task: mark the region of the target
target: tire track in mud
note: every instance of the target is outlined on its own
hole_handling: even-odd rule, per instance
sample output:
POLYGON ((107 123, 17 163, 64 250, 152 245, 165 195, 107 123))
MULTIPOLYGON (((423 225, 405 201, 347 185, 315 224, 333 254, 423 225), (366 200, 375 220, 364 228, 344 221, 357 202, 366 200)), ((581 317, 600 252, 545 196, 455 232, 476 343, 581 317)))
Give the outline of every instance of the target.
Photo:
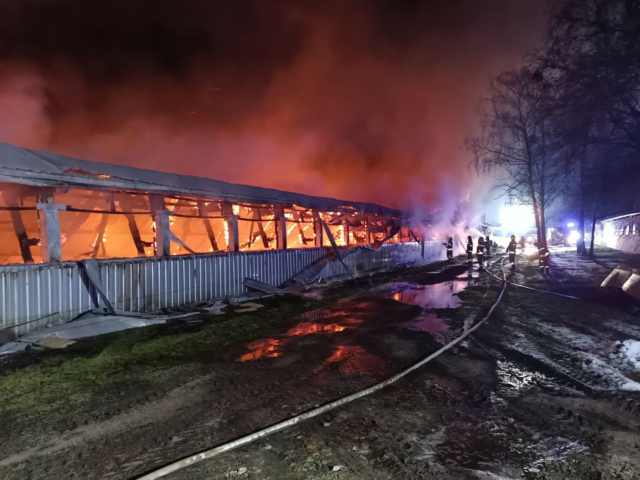
MULTIPOLYGON (((640 386, 627 377, 617 368, 598 355, 590 352, 607 347, 607 343, 627 338, 629 333, 639 333, 633 340, 640 338, 640 329, 621 321, 601 322, 602 315, 610 314, 598 305, 593 305, 596 310, 595 315, 600 315, 597 326, 590 323, 590 317, 582 314, 587 321, 581 323, 575 318, 565 315, 555 315, 550 318, 543 318, 542 310, 585 309, 584 304, 577 307, 571 299, 564 300, 558 297, 551 298, 538 291, 511 290, 504 300, 502 311, 503 323, 499 332, 494 328, 489 332, 481 332, 479 336, 494 334, 493 346, 504 353, 508 352, 513 357, 521 356, 523 360, 543 365, 547 372, 556 374, 590 391, 615 390, 621 387, 632 389, 640 386), (536 312, 527 307, 531 304, 540 306, 536 312), (524 306, 526 314, 520 315, 524 306)), ((509 279, 501 263, 501 268, 505 279, 509 279)))
MULTIPOLYGON (((515 424, 527 425, 524 430, 535 431, 533 439, 552 436, 563 437, 578 443, 554 446, 565 452, 559 458, 587 447, 593 452, 606 452, 608 443, 615 442, 618 450, 627 451, 634 446, 623 436, 640 429, 640 395, 636 392, 622 392, 619 387, 628 379, 614 366, 608 365, 606 359, 592 352, 608 343, 630 337, 636 340, 638 330, 633 318, 623 313, 615 321, 603 322, 605 307, 599 306, 583 324, 579 316, 544 317, 544 313, 536 310, 536 304, 551 303, 556 310, 564 307, 562 298, 556 297, 551 302, 545 293, 520 289, 510 289, 490 328, 478 332, 469 346, 471 350, 484 352, 496 362, 499 380, 493 391, 496 398, 482 401, 500 404, 501 413, 515 418, 515 424), (601 362, 596 369, 588 368, 589 364, 601 362), (604 363, 611 371, 601 371, 604 363)), ((530 465, 535 467, 546 462, 542 460, 530 465)), ((585 309, 584 305, 578 307, 570 304, 575 310, 585 309)))

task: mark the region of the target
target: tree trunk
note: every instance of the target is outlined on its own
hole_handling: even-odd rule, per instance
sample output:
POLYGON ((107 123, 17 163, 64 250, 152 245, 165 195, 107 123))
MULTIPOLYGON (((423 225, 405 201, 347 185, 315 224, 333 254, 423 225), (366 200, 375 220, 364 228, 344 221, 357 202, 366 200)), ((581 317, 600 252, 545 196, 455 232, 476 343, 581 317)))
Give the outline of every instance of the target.
MULTIPOLYGON (((545 181, 546 171, 546 157, 543 157, 541 161, 540 188, 540 214, 541 244, 547 246, 547 240, 546 236, 547 232, 546 225, 546 192, 547 186, 545 181)), ((545 155, 546 153, 546 146, 545 148, 545 155)))
POLYGON ((579 232, 579 237, 577 243, 577 253, 582 255, 586 255, 586 249, 584 237, 584 228, 585 206, 584 174, 584 153, 580 157, 579 167, 580 187, 580 201, 579 224, 578 228, 579 232))
POLYGON ((541 240, 541 244, 546 245, 547 245, 546 231, 546 227, 545 208, 544 204, 540 204, 540 229, 542 234, 540 238, 541 240))
POLYGON ((596 213, 594 208, 594 211, 592 219, 592 232, 590 245, 589 254, 589 258, 592 259, 594 258, 594 253, 595 231, 597 218, 596 213))
POLYGON ((534 216, 536 224, 537 235, 537 239, 539 242, 541 238, 541 226, 539 208, 538 202, 536 197, 535 188, 533 177, 533 172, 530 164, 528 168, 529 178, 529 194, 531 198, 534 211, 534 216))

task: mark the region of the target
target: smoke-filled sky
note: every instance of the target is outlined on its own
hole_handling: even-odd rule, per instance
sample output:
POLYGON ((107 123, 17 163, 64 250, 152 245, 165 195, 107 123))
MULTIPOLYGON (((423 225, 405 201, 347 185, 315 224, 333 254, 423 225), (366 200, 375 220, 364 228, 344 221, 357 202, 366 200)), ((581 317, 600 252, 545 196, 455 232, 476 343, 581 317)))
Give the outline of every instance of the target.
POLYGON ((473 181, 462 140, 476 127, 475 106, 490 78, 504 68, 516 67, 524 54, 539 44, 544 26, 544 0, 179 0, 0 0, 0 141, 90 159, 354 200, 364 200, 406 208, 416 204, 437 202, 442 191, 463 195, 473 181))

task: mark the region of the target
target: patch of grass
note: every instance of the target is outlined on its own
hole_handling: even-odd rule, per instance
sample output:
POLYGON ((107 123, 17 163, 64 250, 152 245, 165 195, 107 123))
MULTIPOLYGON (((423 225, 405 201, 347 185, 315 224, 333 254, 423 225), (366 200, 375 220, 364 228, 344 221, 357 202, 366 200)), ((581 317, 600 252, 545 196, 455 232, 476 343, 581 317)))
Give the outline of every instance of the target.
MULTIPOLYGON (((163 325, 127 330, 82 340, 62 351, 42 352, 38 354, 37 363, 0 375, 0 415, 17 421, 22 416, 30 416, 45 412, 55 412, 59 418, 65 412, 95 407, 92 402, 109 402, 111 393, 123 384, 143 391, 135 393, 142 397, 153 390, 164 390, 176 387, 207 371, 205 363, 220 357, 229 346, 279 334, 291 327, 296 315, 307 311, 332 305, 340 299, 367 289, 369 285, 392 280, 398 276, 397 272, 379 274, 373 277, 339 283, 326 287, 322 301, 292 296, 264 300, 265 308, 252 313, 233 316, 221 323, 218 317, 205 318, 205 323, 199 330, 192 332, 177 332, 171 326, 163 325)), ((416 269, 416 273, 440 266, 436 264, 416 269)), ((404 270, 403 275, 412 272, 404 270)))
POLYGON ((0 412, 12 411, 16 412, 62 400, 107 387, 124 379, 134 373, 139 377, 165 369, 170 373, 172 366, 184 364, 198 364, 200 359, 226 345, 255 340, 280 327, 286 328, 298 313, 321 307, 324 302, 293 297, 279 302, 278 307, 266 308, 251 313, 236 316, 223 323, 207 324, 197 332, 172 334, 166 332, 166 328, 151 327, 127 330, 84 340, 75 351, 44 354, 41 362, 0 377, 0 412))

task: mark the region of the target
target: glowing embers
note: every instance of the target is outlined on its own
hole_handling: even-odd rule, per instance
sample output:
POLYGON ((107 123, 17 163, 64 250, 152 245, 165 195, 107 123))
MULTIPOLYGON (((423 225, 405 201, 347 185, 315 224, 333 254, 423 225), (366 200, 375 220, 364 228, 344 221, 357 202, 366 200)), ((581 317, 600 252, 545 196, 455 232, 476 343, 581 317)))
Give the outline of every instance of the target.
POLYGON ((466 289, 467 283, 459 280, 456 280, 432 285, 424 285, 405 283, 401 282, 388 285, 382 290, 382 295, 400 302, 419 306, 423 308, 457 308, 461 306, 461 301, 457 294, 466 289))

